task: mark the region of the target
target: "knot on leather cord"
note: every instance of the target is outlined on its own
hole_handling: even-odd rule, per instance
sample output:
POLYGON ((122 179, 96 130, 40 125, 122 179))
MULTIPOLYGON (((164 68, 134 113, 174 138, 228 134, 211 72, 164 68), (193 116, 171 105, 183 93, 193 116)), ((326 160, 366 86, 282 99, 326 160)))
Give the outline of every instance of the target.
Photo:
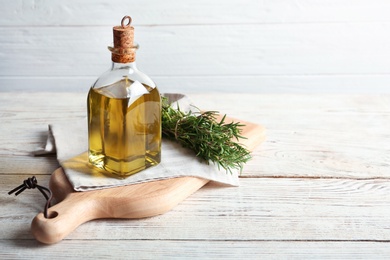
POLYGON ((47 188, 40 185, 38 185, 38 182, 35 176, 32 177, 27 179, 22 182, 24 183, 7 193, 10 195, 16 191, 15 196, 16 196, 23 192, 24 190, 29 189, 34 189, 36 188, 42 193, 46 200, 46 204, 44 210, 44 217, 48 219, 48 209, 50 205, 52 198, 52 192, 47 188))

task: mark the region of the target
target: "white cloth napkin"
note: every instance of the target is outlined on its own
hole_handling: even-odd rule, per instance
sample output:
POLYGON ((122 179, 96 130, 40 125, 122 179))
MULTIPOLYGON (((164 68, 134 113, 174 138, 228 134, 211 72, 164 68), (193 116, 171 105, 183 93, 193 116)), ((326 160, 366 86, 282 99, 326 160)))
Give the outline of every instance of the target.
MULTIPOLYGON (((44 147, 37 150, 35 154, 43 154, 56 152, 57 158, 73 188, 77 191, 86 191, 128 185, 145 182, 185 176, 190 176, 202 178, 224 184, 234 186, 239 186, 238 171, 233 171, 233 173, 229 173, 213 164, 207 164, 203 161, 195 156, 194 152, 185 148, 173 141, 163 138, 162 147, 161 163, 152 167, 125 178, 117 178, 106 175, 90 166, 88 162, 88 155, 87 151, 88 145, 87 122, 86 118, 82 120, 69 121, 65 123, 49 125, 49 131, 47 141, 44 147)), ((174 106, 179 106, 182 111, 191 110, 192 106, 190 101, 186 96, 179 94, 164 94, 174 106)))

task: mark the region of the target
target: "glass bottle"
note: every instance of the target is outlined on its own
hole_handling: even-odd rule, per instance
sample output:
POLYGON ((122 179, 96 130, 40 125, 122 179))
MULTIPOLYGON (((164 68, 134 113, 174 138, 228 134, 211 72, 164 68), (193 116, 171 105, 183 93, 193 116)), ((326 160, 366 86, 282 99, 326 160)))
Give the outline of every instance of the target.
POLYGON ((148 76, 137 69, 135 59, 135 53, 138 46, 134 45, 134 28, 130 25, 131 19, 128 15, 122 19, 121 26, 113 27, 114 39, 114 47, 108 47, 112 53, 112 67, 97 79, 90 89, 88 96, 88 124, 89 146, 89 162, 96 167, 103 170, 121 177, 128 176, 159 163, 161 159, 161 97, 155 84, 148 76), (128 18, 128 25, 123 24, 128 18))

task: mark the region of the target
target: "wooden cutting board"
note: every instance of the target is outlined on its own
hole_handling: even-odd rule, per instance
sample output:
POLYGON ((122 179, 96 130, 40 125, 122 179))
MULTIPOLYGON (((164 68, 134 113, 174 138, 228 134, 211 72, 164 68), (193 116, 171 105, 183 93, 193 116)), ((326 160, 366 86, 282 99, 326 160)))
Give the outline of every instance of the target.
MULTIPOLYGON (((31 230, 35 238, 39 241, 48 244, 52 244, 60 241, 80 225, 90 220, 102 218, 139 218, 155 216, 166 212, 170 210, 210 181, 194 177, 181 177, 107 189, 81 192, 74 191, 63 171, 61 167, 53 172, 50 181, 50 188, 53 193, 53 196, 58 203, 49 209, 49 218, 45 218, 43 213, 39 213, 32 221, 31 230)), ((235 119, 227 118, 226 122, 233 121, 245 124, 242 134, 248 139, 241 139, 240 142, 246 146, 251 151, 265 139, 265 128, 260 125, 235 119)))

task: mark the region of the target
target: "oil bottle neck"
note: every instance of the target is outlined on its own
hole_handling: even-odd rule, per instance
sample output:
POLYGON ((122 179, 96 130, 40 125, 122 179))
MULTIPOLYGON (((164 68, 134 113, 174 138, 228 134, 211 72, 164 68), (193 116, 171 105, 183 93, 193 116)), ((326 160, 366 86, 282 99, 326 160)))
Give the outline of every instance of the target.
POLYGON ((134 60, 133 62, 123 63, 116 62, 112 62, 112 65, 111 70, 128 69, 132 69, 136 70, 137 69, 136 64, 136 63, 134 60))

